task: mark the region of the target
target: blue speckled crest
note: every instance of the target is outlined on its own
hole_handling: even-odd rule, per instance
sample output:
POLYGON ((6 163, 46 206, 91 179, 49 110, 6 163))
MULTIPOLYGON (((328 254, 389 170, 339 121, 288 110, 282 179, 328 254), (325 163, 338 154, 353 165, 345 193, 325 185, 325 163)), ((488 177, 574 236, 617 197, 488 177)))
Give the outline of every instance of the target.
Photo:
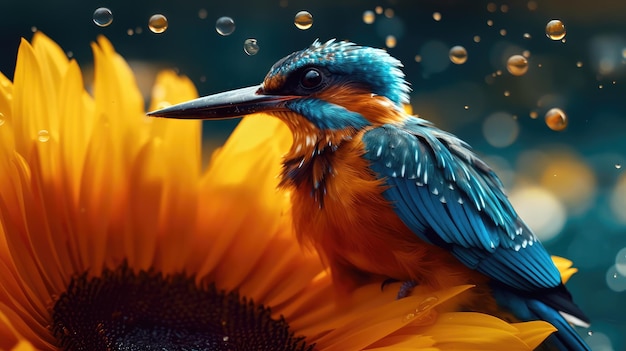
POLYGON ((402 65, 400 61, 390 55, 382 49, 360 46, 350 42, 332 39, 324 43, 316 40, 309 48, 290 54, 273 65, 265 79, 269 81, 276 77, 283 77, 300 68, 309 65, 315 65, 324 67, 334 74, 340 74, 349 75, 352 80, 361 81, 371 87, 372 93, 386 97, 399 106, 410 101, 408 95, 410 88, 404 78, 404 74, 401 70, 402 65))

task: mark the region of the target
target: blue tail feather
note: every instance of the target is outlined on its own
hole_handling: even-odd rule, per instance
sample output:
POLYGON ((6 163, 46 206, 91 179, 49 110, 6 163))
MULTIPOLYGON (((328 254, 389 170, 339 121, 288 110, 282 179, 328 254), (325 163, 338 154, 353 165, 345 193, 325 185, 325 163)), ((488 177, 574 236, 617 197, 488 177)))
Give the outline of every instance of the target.
POLYGON ((570 301, 572 308, 569 305, 567 310, 560 311, 560 306, 566 306, 565 300, 559 298, 560 293, 559 288, 553 292, 548 291, 543 296, 539 295, 535 297, 524 296, 502 287, 494 286, 493 291, 497 302, 503 307, 507 309, 511 312, 518 318, 524 321, 537 320, 543 320, 552 324, 558 330, 546 339, 545 343, 552 348, 563 351, 591 351, 591 349, 577 332, 573 326, 565 319, 561 312, 569 314, 583 322, 587 322, 586 316, 576 313, 580 310, 570 301), (558 301, 558 307, 552 306, 554 301, 558 301), (542 301, 545 297, 546 301, 542 301))

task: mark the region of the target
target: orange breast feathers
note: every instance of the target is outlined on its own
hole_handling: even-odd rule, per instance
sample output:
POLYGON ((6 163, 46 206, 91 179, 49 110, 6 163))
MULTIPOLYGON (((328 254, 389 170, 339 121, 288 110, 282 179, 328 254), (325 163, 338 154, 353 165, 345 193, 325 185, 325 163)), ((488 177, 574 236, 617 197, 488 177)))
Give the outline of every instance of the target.
POLYGON ((312 244, 320 253, 331 270, 336 284, 346 291, 370 281, 391 278, 403 281, 412 280, 437 288, 467 284, 475 284, 485 281, 484 277, 461 264, 447 251, 422 241, 408 229, 395 213, 392 206, 382 195, 385 188, 384 179, 377 179, 362 156, 364 151, 361 141, 362 132, 351 139, 342 143, 340 147, 322 161, 330 164, 333 172, 325 178, 325 193, 322 205, 311 196, 311 185, 304 182, 294 186, 292 194, 294 221, 299 238, 304 242, 312 244))

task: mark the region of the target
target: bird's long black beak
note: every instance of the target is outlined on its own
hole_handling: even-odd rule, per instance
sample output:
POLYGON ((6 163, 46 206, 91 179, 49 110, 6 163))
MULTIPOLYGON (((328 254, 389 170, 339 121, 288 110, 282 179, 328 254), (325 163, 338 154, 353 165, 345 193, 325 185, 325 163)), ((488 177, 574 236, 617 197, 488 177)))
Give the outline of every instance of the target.
POLYGON ((207 96, 196 99, 154 111, 148 113, 148 116, 183 119, 225 119, 238 117, 258 112, 270 111, 286 110, 285 102, 299 97, 298 96, 266 95, 262 93, 263 90, 261 86, 252 86, 207 96))

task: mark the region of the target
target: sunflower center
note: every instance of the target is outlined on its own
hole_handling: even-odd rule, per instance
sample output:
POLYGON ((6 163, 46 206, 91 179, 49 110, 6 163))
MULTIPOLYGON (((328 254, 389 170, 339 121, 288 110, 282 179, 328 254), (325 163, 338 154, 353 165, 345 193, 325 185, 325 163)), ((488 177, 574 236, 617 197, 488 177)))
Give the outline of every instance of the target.
POLYGON ((134 272, 124 264, 115 270, 104 270, 100 277, 89 277, 85 274, 72 280, 67 290, 54 305, 52 331, 62 347, 67 350, 216 350, 286 350, 311 351, 313 346, 307 346, 302 337, 295 337, 284 318, 273 319, 269 309, 233 292, 218 291, 214 285, 209 283, 197 284, 194 278, 183 274, 166 276, 152 271, 134 272))

